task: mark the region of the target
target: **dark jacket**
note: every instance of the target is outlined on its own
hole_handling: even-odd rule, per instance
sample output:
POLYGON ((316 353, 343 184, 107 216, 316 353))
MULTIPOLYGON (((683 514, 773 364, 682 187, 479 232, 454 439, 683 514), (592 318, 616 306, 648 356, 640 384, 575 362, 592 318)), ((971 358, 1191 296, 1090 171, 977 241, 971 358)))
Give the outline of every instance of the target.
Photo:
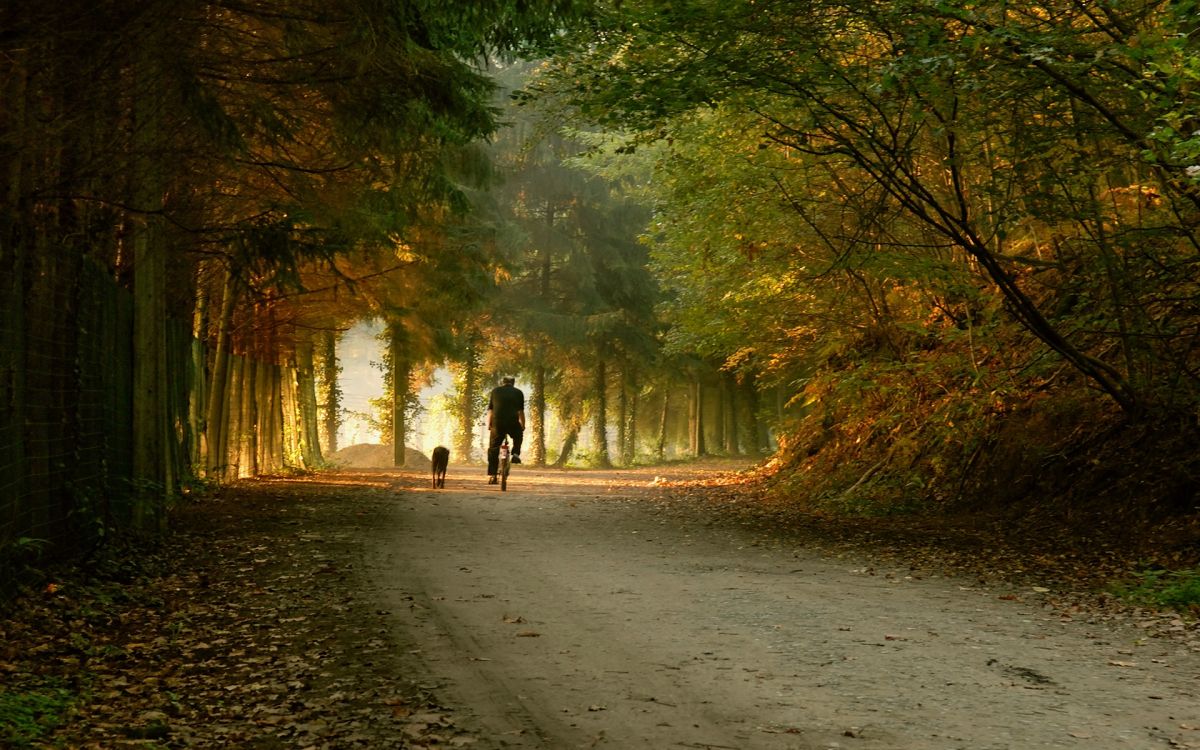
POLYGON ((493 417, 493 423, 497 426, 519 425, 519 413, 524 410, 524 395, 522 391, 511 385, 502 385, 493 389, 489 397, 488 409, 494 412, 493 417))

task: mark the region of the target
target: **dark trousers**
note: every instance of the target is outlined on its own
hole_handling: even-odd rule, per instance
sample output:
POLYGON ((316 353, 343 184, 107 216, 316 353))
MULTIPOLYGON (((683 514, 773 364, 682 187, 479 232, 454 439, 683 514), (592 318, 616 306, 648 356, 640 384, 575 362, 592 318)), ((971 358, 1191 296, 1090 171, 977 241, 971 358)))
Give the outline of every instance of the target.
POLYGON ((497 474, 499 462, 499 453, 500 447, 506 435, 511 437, 511 448, 510 455, 519 456, 523 438, 523 429, 519 423, 491 428, 489 447, 487 452, 488 468, 488 475, 493 477, 497 474))

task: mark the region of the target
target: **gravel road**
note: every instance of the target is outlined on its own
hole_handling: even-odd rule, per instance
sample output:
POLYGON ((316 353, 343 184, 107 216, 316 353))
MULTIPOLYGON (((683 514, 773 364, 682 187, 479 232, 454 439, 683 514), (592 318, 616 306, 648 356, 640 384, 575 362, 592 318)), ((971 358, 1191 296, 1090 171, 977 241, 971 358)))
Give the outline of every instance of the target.
POLYGON ((1136 627, 1063 615, 1040 605, 1037 592, 997 591, 969 582, 874 568, 870 561, 831 557, 667 509, 655 496, 654 471, 597 473, 541 472, 518 467, 507 493, 484 484, 479 470, 452 466, 446 490, 406 489, 365 541, 368 575, 399 641, 415 656, 424 679, 474 730, 479 748, 848 748, 875 749, 1200 748, 1200 656, 1172 642, 1149 639, 1136 627))

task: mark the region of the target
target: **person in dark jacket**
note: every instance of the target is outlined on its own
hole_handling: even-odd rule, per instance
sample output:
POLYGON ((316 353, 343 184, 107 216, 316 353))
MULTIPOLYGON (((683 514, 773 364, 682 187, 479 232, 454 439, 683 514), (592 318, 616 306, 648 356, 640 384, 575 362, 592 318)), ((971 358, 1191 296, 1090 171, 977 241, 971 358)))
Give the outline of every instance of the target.
POLYGON ((515 387, 515 379, 509 375, 501 379, 501 384, 491 391, 487 411, 487 422, 490 438, 487 454, 489 483, 493 484, 498 482, 497 474, 499 461, 499 449, 506 435, 512 439, 511 454, 511 464, 520 464, 520 453, 525 425, 524 393, 515 387))

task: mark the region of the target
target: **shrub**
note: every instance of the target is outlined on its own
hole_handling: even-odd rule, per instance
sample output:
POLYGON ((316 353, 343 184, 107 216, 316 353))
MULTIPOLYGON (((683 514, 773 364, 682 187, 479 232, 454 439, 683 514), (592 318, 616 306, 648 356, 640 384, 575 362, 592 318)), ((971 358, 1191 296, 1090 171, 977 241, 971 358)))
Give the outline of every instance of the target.
POLYGON ((1200 568, 1178 570, 1150 569, 1137 573, 1131 583, 1114 586, 1115 592, 1118 596, 1138 604, 1157 607, 1168 607, 1184 611, 1200 612, 1200 568))

